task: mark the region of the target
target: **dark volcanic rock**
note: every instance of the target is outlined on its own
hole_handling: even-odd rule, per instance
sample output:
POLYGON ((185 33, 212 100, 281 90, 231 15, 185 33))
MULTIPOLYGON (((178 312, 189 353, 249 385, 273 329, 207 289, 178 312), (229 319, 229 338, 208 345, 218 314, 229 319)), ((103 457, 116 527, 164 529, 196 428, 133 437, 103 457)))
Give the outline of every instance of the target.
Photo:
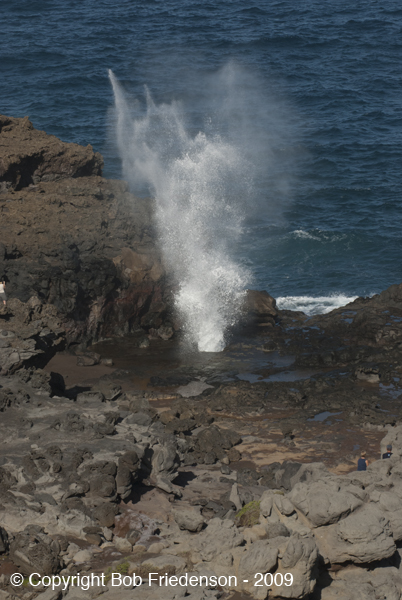
POLYGON ((112 334, 123 334, 140 325, 148 329, 161 327, 167 315, 169 302, 160 255, 155 245, 152 224, 152 200, 136 198, 129 193, 126 182, 105 180, 101 176, 102 158, 89 147, 84 148, 74 144, 68 144, 34 129, 27 119, 12 119, 0 116, 0 273, 6 276, 8 297, 26 302, 32 296, 37 296, 44 303, 51 303, 57 310, 67 328, 69 341, 82 341, 112 334))
POLYGON ((263 322, 267 325, 273 325, 278 314, 276 307, 276 300, 265 291, 251 290, 247 290, 246 299, 244 305, 244 309, 250 316, 258 321, 263 322))
POLYGON ((235 431, 227 429, 220 429, 215 425, 211 425, 204 429, 196 436, 194 446, 194 455, 196 458, 197 462, 208 464, 214 464, 217 460, 221 460, 226 456, 226 452, 232 448, 235 445, 241 442, 241 437, 235 431))
POLYGON ((102 174, 103 158, 99 153, 94 153, 90 144, 86 148, 72 143, 64 143, 54 136, 47 135, 44 131, 35 130, 28 118, 16 119, 0 115, 0 179, 3 189, 19 190, 31 184, 36 184, 42 181, 52 181, 67 177, 78 177, 102 174))
POLYGON ((0 554, 7 552, 9 547, 9 540, 8 535, 6 531, 3 527, 0 526, 0 554))
POLYGON ((39 573, 42 575, 50 575, 58 572, 60 566, 60 562, 59 558, 60 548, 58 543, 43 532, 42 528, 35 526, 29 526, 22 532, 17 534, 10 545, 10 558, 13 562, 24 575, 29 575, 32 573, 39 573))
POLYGON ((291 490, 291 478, 298 473, 301 467, 301 463, 293 462, 285 462, 280 469, 276 472, 276 480, 278 487, 282 487, 286 490, 291 490))
POLYGON ((99 523, 102 527, 111 527, 114 525, 114 521, 115 517, 118 512, 117 506, 107 503, 103 503, 97 507, 94 511, 94 517, 99 523))

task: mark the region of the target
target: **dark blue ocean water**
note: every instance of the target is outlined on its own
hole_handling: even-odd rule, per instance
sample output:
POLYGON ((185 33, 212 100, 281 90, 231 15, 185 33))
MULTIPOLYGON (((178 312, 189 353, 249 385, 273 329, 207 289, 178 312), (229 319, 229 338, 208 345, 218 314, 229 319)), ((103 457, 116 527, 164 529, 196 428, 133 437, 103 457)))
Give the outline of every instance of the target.
POLYGON ((105 176, 120 177, 120 165, 110 138, 110 109, 114 101, 106 70, 111 68, 131 96, 143 97, 143 84, 147 84, 157 102, 181 100, 194 129, 207 117, 209 95, 220 96, 205 83, 229 62, 252 79, 240 78, 239 85, 247 87, 245 109, 260 123, 263 136, 272 138, 266 171, 259 170, 257 210, 250 210, 238 256, 254 273, 253 287, 266 289, 276 297, 305 297, 288 302, 289 306, 306 307, 312 297, 332 298, 317 303, 335 305, 352 296, 376 293, 393 283, 402 283, 401 201, 402 131, 402 7, 396 0, 336 0, 265 1, 223 0, 214 2, 190 0, 21 0, 1 3, 2 29, 0 40, 0 113, 18 117, 28 115, 35 126, 68 141, 94 145, 106 158, 105 176), (258 96, 258 105, 253 106, 253 98, 258 96))

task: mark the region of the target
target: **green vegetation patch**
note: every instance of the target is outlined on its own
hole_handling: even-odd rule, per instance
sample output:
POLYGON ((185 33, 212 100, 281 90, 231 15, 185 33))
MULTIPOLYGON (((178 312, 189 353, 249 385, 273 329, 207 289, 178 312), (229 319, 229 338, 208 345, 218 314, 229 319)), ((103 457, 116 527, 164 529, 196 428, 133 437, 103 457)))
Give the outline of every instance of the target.
POLYGON ((235 524, 239 527, 251 527, 259 523, 260 515, 260 501, 252 501, 247 504, 239 511, 235 517, 235 524))
POLYGON ((112 576, 112 573, 119 573, 122 575, 127 575, 129 570, 129 563, 127 560, 118 564, 113 567, 110 567, 106 570, 105 575, 105 583, 107 583, 111 580, 112 576))

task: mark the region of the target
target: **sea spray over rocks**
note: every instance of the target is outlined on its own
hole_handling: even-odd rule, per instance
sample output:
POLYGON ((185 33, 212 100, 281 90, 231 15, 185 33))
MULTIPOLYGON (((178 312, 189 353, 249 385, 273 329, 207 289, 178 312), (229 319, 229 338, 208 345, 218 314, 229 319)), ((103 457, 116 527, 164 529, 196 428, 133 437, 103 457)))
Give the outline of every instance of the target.
MULTIPOLYGON (((228 327, 236 322, 245 294, 245 288, 250 279, 248 271, 233 259, 233 249, 242 232, 245 204, 252 193, 253 177, 252 165, 229 136, 220 135, 218 125, 215 132, 210 120, 207 129, 212 130, 211 135, 200 131, 192 135, 186 126, 181 105, 177 103, 156 105, 145 88, 146 109, 138 116, 138 104, 132 107, 127 102, 124 93, 113 72, 108 71, 115 98, 117 143, 122 162, 123 174, 133 188, 146 187, 156 198, 156 223, 160 242, 166 262, 177 284, 175 305, 185 325, 187 339, 201 351, 217 352, 223 350, 228 327)), ((222 125, 222 114, 218 120, 222 125)))
POLYGON ((357 296, 348 296, 342 293, 334 293, 327 296, 288 296, 276 298, 277 306, 279 310, 284 310, 301 311, 310 316, 320 314, 325 314, 331 311, 346 305, 356 300, 357 296))

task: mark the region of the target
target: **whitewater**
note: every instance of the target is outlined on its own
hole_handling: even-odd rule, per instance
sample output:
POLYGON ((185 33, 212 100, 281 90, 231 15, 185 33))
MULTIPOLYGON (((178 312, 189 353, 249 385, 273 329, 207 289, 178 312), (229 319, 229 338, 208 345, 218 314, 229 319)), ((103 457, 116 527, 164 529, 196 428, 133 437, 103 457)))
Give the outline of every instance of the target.
POLYGON ((212 137, 201 131, 192 136, 186 129, 180 105, 176 103, 156 105, 149 91, 145 88, 145 104, 141 116, 135 116, 136 110, 130 108, 122 88, 113 73, 109 70, 109 77, 113 88, 116 111, 116 140, 122 162, 123 174, 134 192, 147 186, 155 200, 155 216, 159 241, 165 261, 176 285, 175 307, 183 323, 188 343, 203 352, 217 352, 225 349, 227 329, 237 321, 244 300, 246 287, 251 278, 249 271, 232 258, 231 249, 243 232, 244 212, 241 199, 250 194, 252 182, 249 176, 251 167, 239 148, 217 132, 212 137))

